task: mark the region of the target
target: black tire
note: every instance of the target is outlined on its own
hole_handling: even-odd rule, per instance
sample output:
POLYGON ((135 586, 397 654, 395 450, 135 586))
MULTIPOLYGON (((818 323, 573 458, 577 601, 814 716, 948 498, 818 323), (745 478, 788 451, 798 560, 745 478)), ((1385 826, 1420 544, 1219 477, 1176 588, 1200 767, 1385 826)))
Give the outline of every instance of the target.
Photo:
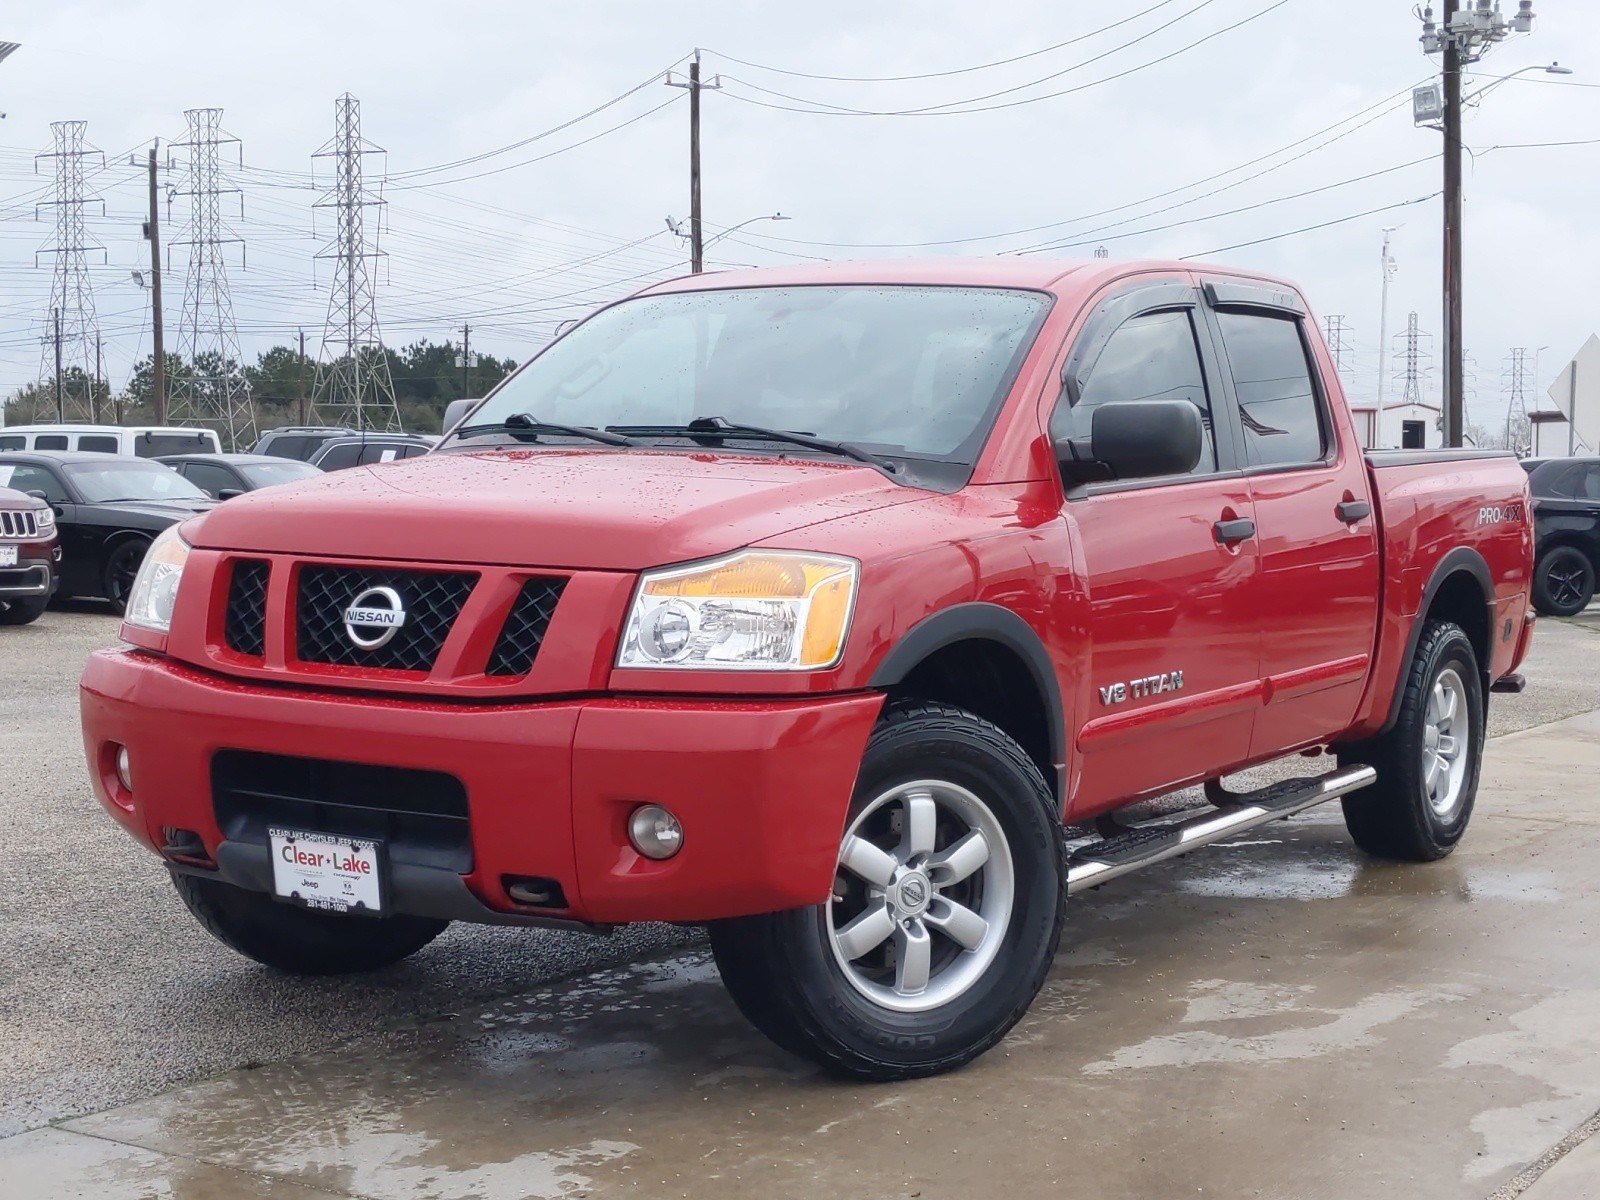
POLYGON ((396 963, 425 946, 448 927, 447 921, 410 916, 373 917, 320 911, 279 903, 266 894, 243 890, 220 881, 173 873, 173 883, 190 912, 212 936, 236 951, 264 965, 290 974, 311 976, 352 974, 376 970, 396 963))
POLYGON ((102 593, 119 614, 125 611, 131 588, 139 567, 151 543, 141 538, 130 538, 115 545, 107 557, 102 573, 102 593))
MULTIPOLYGON (((830 904, 721 922, 711 928, 711 946, 725 985, 741 1012, 776 1044, 841 1076, 886 1081, 926 1076, 961 1067, 997 1043, 1027 1010, 1047 975, 1061 935, 1066 890, 1061 828, 1053 796, 1038 768, 1012 739, 992 724, 954 706, 929 702, 893 702, 888 706, 868 742, 850 811, 850 822, 868 818, 897 786, 932 780, 977 798, 1009 852, 1011 909, 1003 934, 996 934, 987 965, 947 1001, 918 1012, 899 1011, 875 1001, 846 975, 835 949, 830 923, 849 888, 865 888, 841 868, 830 904)), ((935 980, 968 952, 938 931, 936 899, 927 901, 928 937, 935 948, 935 980)), ((937 883, 933 895, 979 904, 985 892, 955 894, 962 887, 988 888, 989 864, 973 882, 937 883)), ((941 823, 939 854, 957 837, 941 823)))
POLYGON ((49 596, 18 598, 0 601, 0 625, 23 625, 33 622, 45 612, 49 602, 49 596))
POLYGON ((1427 622, 1404 680, 1404 691, 1396 724, 1386 735, 1339 751, 1340 764, 1366 763, 1378 770, 1375 784, 1346 796, 1342 801, 1347 827, 1358 847, 1374 857, 1424 863, 1450 855, 1466 831, 1475 802, 1484 738, 1485 712, 1482 678, 1471 641, 1458 625, 1445 621, 1427 622), (1430 702, 1448 675, 1458 682, 1461 727, 1452 726, 1464 759, 1459 784, 1451 785, 1447 774, 1440 789, 1449 804, 1436 804, 1426 765, 1436 757, 1430 752, 1430 702))
POLYGON ((1536 610, 1545 616, 1568 617, 1581 613, 1594 597, 1596 582, 1595 566, 1581 549, 1570 546, 1556 546, 1542 555, 1536 567, 1533 584, 1533 599, 1536 610))

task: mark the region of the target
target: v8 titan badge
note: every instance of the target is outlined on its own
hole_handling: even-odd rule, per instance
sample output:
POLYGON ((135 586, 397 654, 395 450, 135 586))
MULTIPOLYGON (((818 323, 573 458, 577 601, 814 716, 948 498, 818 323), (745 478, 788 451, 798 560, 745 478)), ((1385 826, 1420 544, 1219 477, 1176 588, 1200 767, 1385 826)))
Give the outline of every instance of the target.
POLYGON ((278 897, 313 908, 339 912, 362 911, 376 915, 382 911, 382 887, 380 873, 380 843, 369 839, 352 838, 273 827, 268 830, 275 893, 278 897))

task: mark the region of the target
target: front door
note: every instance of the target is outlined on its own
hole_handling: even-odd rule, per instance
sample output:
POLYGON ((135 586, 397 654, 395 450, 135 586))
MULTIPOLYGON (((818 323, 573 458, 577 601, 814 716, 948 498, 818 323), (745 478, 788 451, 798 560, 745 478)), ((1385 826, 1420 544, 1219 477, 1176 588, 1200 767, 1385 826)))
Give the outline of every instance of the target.
POLYGON ((1051 422, 1052 438, 1087 439, 1094 408, 1123 400, 1185 398, 1199 406, 1206 433, 1201 462, 1189 475, 1071 485, 1064 510, 1081 544, 1087 606, 1088 685, 1078 707, 1088 718, 1080 724, 1070 819, 1190 782, 1246 759, 1261 688, 1255 586, 1258 568, 1250 484, 1238 471, 1236 436, 1229 410, 1216 401, 1218 366, 1195 288, 1169 283, 1141 287, 1101 305, 1096 321, 1078 338, 1067 366, 1067 384, 1051 422))
POLYGON ((1257 524, 1263 696, 1252 739, 1251 758, 1263 758, 1321 742, 1351 724, 1368 676, 1378 617, 1379 547, 1365 464, 1341 405, 1334 406, 1322 381, 1335 379, 1330 360, 1319 361, 1320 344, 1308 328, 1306 315, 1293 293, 1228 284, 1207 287, 1211 321, 1222 350, 1226 393, 1239 416, 1245 463, 1257 524))

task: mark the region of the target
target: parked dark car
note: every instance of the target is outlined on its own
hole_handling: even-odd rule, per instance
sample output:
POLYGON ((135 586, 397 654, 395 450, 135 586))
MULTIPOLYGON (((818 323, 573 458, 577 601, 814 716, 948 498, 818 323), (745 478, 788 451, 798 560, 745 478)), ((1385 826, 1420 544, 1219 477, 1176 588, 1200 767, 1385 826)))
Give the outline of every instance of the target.
POLYGON ((177 471, 193 484, 215 499, 228 499, 243 493, 319 475, 322 470, 307 463, 267 455, 195 453, 160 457, 156 460, 177 471))
POLYGON ((58 584, 57 565, 60 558, 55 513, 44 501, 20 491, 0 486, 0 625, 18 625, 30 623, 43 613, 58 584))
POLYGON ((153 538, 167 527, 215 507, 216 502, 169 467, 151 460, 89 452, 17 452, 0 454, 0 485, 44 499, 56 516, 62 550, 59 595, 108 599, 120 611, 125 607, 134 577, 153 538))
POLYGON ((1529 471, 1529 482, 1534 501, 1536 537, 1536 559, 1533 600, 1536 610, 1550 616, 1572 616, 1586 608, 1594 596, 1600 565, 1600 457, 1537 460, 1529 471))
POLYGON ((366 434, 327 440, 308 461, 323 471, 334 471, 361 465, 370 465, 421 456, 431 449, 437 439, 421 435, 397 434, 366 434))
POLYGON ((328 441, 357 435, 357 431, 346 427, 312 426, 286 426, 269 430, 262 435, 252 449, 252 454, 307 462, 328 441))

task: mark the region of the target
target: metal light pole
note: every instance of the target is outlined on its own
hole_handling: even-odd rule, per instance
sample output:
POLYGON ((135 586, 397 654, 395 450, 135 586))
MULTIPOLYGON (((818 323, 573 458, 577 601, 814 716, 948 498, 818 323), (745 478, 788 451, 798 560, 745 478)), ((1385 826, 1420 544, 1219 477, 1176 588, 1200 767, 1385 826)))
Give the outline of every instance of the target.
POLYGON ((1462 118, 1461 69, 1480 60, 1491 47, 1514 33, 1531 33, 1534 23, 1533 0, 1519 0, 1517 14, 1506 19, 1497 0, 1442 0, 1442 21, 1436 23, 1432 6, 1423 9, 1421 42, 1425 53, 1442 55, 1442 91, 1432 95, 1432 111, 1425 113, 1426 88, 1415 94, 1418 123, 1432 123, 1426 117, 1438 116, 1443 134, 1443 280, 1445 337, 1444 372, 1445 439, 1447 446, 1461 447, 1464 433, 1464 369, 1462 337, 1463 321, 1462 118))
POLYGON ((1399 227, 1386 227, 1383 231, 1383 241, 1381 255, 1382 286, 1380 314, 1378 372, 1374 437, 1375 449, 1384 449, 1385 396, 1387 363, 1387 327, 1390 284, 1397 270, 1397 264, 1390 252, 1392 234, 1399 227))

